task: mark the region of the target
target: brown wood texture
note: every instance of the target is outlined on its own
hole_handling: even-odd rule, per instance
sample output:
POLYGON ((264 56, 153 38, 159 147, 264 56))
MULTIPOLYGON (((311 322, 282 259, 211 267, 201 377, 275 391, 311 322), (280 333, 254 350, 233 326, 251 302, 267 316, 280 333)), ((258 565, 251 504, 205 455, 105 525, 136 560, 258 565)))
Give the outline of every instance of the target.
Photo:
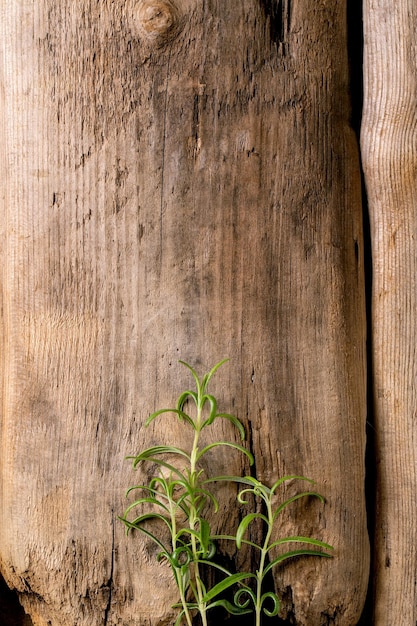
MULTIPOLYGON (((122 458, 160 440, 187 445, 187 434, 173 422, 145 431, 142 424, 150 411, 174 403, 177 394, 191 383, 176 359, 185 359, 202 371, 224 357, 230 357, 213 386, 223 408, 244 419, 259 478, 270 482, 286 473, 301 473, 314 479, 327 504, 308 502, 288 510, 277 533, 304 533, 334 544, 334 560, 303 559, 276 573, 276 587, 284 596, 283 615, 299 625, 356 624, 366 593, 369 560, 364 497, 365 399, 365 326, 360 176, 357 145, 350 127, 345 2, 304 2, 153 0, 111 2, 40 0, 36 3, 17 0, 2 7, 1 34, 3 62, 2 158, 6 165, 4 209, 6 241, 4 267, 5 350, 2 455, 1 569, 9 584, 17 589, 36 626, 153 625, 172 624, 171 603, 177 599, 166 568, 154 562, 154 549, 141 539, 127 538, 116 517, 124 508, 123 490, 139 479, 122 458)), ((233 493, 223 493, 218 525, 232 531, 237 521, 233 493)), ((213 455, 214 471, 247 472, 237 455, 213 455)), ((226 425, 216 436, 231 437, 226 425)), ((292 483, 287 495, 302 487, 292 483)))
POLYGON ((411 0, 404 0, 394 4, 381 0, 367 0, 364 5, 365 51, 364 67, 365 101, 361 142, 371 227, 373 268, 372 313, 373 372, 374 388, 377 491, 375 541, 375 614, 373 623, 377 626, 395 624, 406 626, 417 623, 416 569, 417 565, 416 493, 417 475, 416 419, 417 413, 416 368, 417 254, 416 244, 417 224, 416 128, 417 116, 416 98, 417 82, 417 5, 411 0))

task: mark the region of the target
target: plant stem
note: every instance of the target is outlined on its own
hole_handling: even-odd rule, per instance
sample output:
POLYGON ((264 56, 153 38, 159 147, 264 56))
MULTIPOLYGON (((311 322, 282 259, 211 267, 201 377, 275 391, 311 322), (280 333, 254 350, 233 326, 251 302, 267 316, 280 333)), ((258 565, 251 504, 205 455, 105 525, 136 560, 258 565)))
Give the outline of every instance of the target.
POLYGON ((262 606, 262 587, 265 565, 268 549, 273 527, 273 515, 271 502, 267 498, 263 498, 267 508, 267 513, 268 525, 267 531, 260 553, 260 560, 259 567, 256 573, 257 584, 256 595, 256 604, 255 608, 256 626, 261 626, 262 606))
MULTIPOLYGON (((186 600, 182 574, 181 567, 175 567, 175 574, 181 602, 184 611, 184 615, 188 626, 192 626, 192 620, 190 612, 186 600)), ((171 526, 172 544, 172 548, 173 554, 177 548, 177 544, 175 539, 176 535, 177 521, 176 517, 178 508, 175 504, 175 500, 169 500, 169 509, 171 521, 171 526)))
POLYGON ((181 602, 184 610, 184 614, 186 619, 187 625, 188 626, 192 626, 192 619, 190 613, 188 609, 184 590, 182 582, 178 584, 180 595, 181 602))
MULTIPOLYGON (((203 590, 202 588, 198 561, 199 557, 197 549, 196 539, 194 533, 191 533, 191 544, 193 556, 194 574, 197 596, 197 602, 202 621, 203 626, 207 626, 207 621, 206 606, 203 600, 203 590)), ((199 437, 201 430, 202 414, 201 397, 198 398, 197 416, 195 424, 196 428, 195 431, 193 444, 190 457, 191 458, 190 467, 190 478, 192 482, 192 490, 194 495, 196 486, 197 474, 197 461, 199 437)), ((193 496, 190 509, 191 513, 189 521, 189 526, 192 531, 196 530, 196 524, 197 520, 196 511, 197 507, 193 496)))

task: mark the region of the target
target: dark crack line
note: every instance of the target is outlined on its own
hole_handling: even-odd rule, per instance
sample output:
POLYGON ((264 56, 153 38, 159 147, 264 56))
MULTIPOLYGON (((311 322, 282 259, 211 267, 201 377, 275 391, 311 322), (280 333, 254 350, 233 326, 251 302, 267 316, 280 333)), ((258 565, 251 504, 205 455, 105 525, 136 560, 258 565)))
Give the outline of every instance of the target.
POLYGON ((112 603, 113 581, 114 565, 115 543, 115 528, 114 511, 112 508, 112 534, 111 555, 111 559, 109 579, 108 578, 107 584, 109 591, 108 601, 105 609, 103 626, 107 626, 112 603))
POLYGON ((163 230, 164 205, 165 177, 165 166, 167 131, 167 123, 168 93, 168 89, 170 73, 171 49, 169 51, 167 65, 166 80, 164 98, 163 132, 162 143, 162 162, 161 183, 160 206, 160 233, 161 265, 162 263, 163 230))
MULTIPOLYGON (((253 464, 250 467, 250 475, 255 478, 257 478, 255 450, 253 440, 252 425, 251 421, 249 417, 247 417, 247 440, 249 451, 252 455, 254 460, 253 464)), ((252 375, 253 378, 253 372, 252 375)))

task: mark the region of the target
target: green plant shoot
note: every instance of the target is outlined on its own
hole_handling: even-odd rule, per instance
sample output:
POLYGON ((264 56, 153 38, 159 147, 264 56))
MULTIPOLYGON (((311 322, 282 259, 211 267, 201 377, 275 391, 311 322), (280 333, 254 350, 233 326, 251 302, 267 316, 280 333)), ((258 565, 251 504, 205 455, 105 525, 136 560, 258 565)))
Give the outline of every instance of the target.
MULTIPOLYGON (((306 491, 297 494, 287 499, 275 508, 273 502, 276 491, 283 483, 294 479, 306 481, 314 485, 314 481, 302 476, 285 476, 275 482, 270 489, 254 477, 234 477, 233 481, 247 486, 238 493, 238 501, 243 504, 247 503, 247 495, 251 494, 262 501, 264 512, 249 513, 241 520, 235 536, 219 535, 215 539, 229 539, 235 541, 239 549, 243 543, 251 546, 259 552, 259 564, 256 573, 250 572, 246 573, 246 579, 254 581, 255 591, 248 585, 242 586, 236 593, 234 599, 237 608, 244 610, 252 604, 256 626, 261 626, 262 612, 270 618, 278 615, 280 608, 280 601, 276 593, 269 591, 263 592, 265 576, 274 568, 288 559, 303 556, 309 556, 332 557, 329 553, 322 550, 333 550, 332 546, 319 540, 302 536, 291 536, 271 541, 274 527, 281 512, 289 505, 300 498, 315 497, 324 502, 323 498, 318 492, 306 491), (261 546, 245 538, 246 531, 254 520, 262 520, 265 530, 264 539, 261 546), (278 547, 285 544, 295 544, 300 543, 316 548, 312 549, 304 547, 287 551, 276 556, 272 556, 278 547)), ((227 476, 216 479, 230 481, 231 477, 227 476)))
POLYGON ((199 464, 203 456, 216 447, 227 446, 245 455, 251 465, 254 457, 244 447, 234 442, 220 441, 207 445, 200 449, 200 436, 203 429, 211 426, 219 419, 225 419, 231 422, 243 440, 245 435, 243 425, 235 416, 217 411, 217 401, 207 390, 208 383, 216 371, 226 360, 216 364, 201 380, 193 368, 187 363, 180 361, 192 374, 196 387, 196 391, 186 390, 179 396, 175 408, 158 410, 150 415, 146 422, 147 426, 164 413, 174 415, 186 426, 190 427, 194 433, 193 443, 190 452, 174 446, 153 446, 134 456, 126 457, 132 460, 134 469, 144 462, 153 463, 160 469, 147 485, 138 485, 130 488, 127 493, 140 492, 140 497, 130 504, 121 518, 129 531, 135 529, 141 531, 153 540, 160 549, 158 560, 165 559, 170 565, 180 598, 180 611, 175 624, 179 626, 184 618, 187 626, 192 626, 192 617, 197 611, 201 616, 203 626, 207 626, 207 610, 220 605, 232 612, 240 611, 211 592, 209 599, 200 571, 201 564, 209 564, 221 571, 228 579, 229 586, 243 579, 242 575, 232 575, 224 568, 213 562, 216 551, 209 523, 202 513, 210 507, 217 512, 219 502, 207 486, 207 481, 199 464), (169 529, 170 545, 165 545, 146 522, 158 520, 169 529), (131 518, 133 512, 145 506, 151 509, 131 518), (189 401, 194 408, 194 416, 190 415, 184 408, 189 401), (173 459, 180 461, 178 466, 173 459))
POLYGON ((159 549, 157 560, 165 560, 170 566, 179 595, 178 614, 174 626, 192 626, 194 615, 199 614, 203 626, 208 626, 207 612, 215 607, 222 607, 231 614, 240 615, 254 612, 256 626, 261 626, 262 615, 276 616, 280 609, 280 601, 276 593, 264 590, 265 578, 272 569, 288 559, 305 555, 330 557, 331 546, 319 540, 301 536, 292 536, 272 541, 273 531, 281 512, 289 505, 300 498, 315 497, 324 502, 322 496, 315 492, 305 490, 274 507, 274 501, 277 489, 287 481, 296 479, 314 483, 303 476, 285 476, 268 487, 254 477, 224 476, 206 476, 200 464, 202 458, 213 449, 224 445, 244 455, 252 466, 254 459, 252 455, 243 445, 228 441, 217 441, 200 448, 200 433, 220 419, 226 419, 236 428, 243 441, 245 436, 244 427, 238 418, 227 413, 218 412, 216 398, 207 391, 208 383, 226 359, 219 362, 200 379, 194 369, 183 361, 179 361, 193 374, 196 390, 185 390, 178 398, 175 408, 161 409, 151 414, 145 422, 146 426, 165 414, 173 415, 194 433, 191 449, 187 450, 174 446, 161 445, 148 448, 134 456, 129 456, 135 469, 143 463, 151 463, 157 467, 156 473, 147 484, 136 485, 127 490, 127 496, 133 493, 140 494, 127 508, 121 518, 127 531, 138 530, 153 540, 159 549), (262 512, 249 513, 242 518, 235 535, 213 535, 207 516, 208 511, 217 511, 219 505, 216 497, 210 489, 210 484, 223 481, 243 485, 237 497, 240 504, 247 504, 248 494, 262 501, 262 512), (233 540, 239 550, 244 543, 258 552, 259 562, 256 572, 244 572, 232 573, 216 561, 218 540, 233 540), (203 564, 215 568, 224 578, 208 590, 200 573, 203 564), (256 519, 264 524, 264 539, 260 546, 247 537, 247 530, 256 519), (278 554, 280 545, 300 543, 304 546, 278 554), (224 597, 224 592, 238 585, 233 603, 224 597), (169 532, 158 533, 161 523, 169 532))

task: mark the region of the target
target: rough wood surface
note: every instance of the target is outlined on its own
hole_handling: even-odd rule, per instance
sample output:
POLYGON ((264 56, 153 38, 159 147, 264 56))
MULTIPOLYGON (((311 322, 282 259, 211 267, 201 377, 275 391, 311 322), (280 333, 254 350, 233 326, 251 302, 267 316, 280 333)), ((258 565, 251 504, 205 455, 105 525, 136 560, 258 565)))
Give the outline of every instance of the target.
MULTIPOLYGON (((142 423, 150 411, 171 403, 189 381, 176 359, 183 358, 202 370, 225 356, 231 357, 216 386, 223 407, 246 420, 249 445, 257 456, 257 476, 269 482, 286 473, 302 473, 314 479, 327 501, 289 510, 280 533, 309 533, 335 545, 334 561, 303 560, 276 574, 276 586, 285 596, 283 615, 301 625, 356 624, 367 587, 368 553, 364 498, 365 396, 365 331, 360 182, 357 146, 350 126, 344 2, 309 2, 152 0, 98 3, 91 0, 16 0, 1 6, 1 39, 3 66, 2 156, 7 166, 4 207, 7 241, 4 267, 5 351, 2 457, 3 486, 0 533, 1 568, 9 584, 17 588, 36 625, 71 626, 172 624, 170 605, 176 599, 165 568, 155 565, 149 544, 126 538, 115 516, 124 509, 123 489, 137 479, 122 457, 164 437, 171 443, 184 437, 174 425, 144 432, 142 423)), ((236 524, 232 494, 224 494, 222 526, 236 524)), ((229 455, 212 459, 235 473, 246 469, 229 455)))
POLYGON ((377 626, 391 625, 408 626, 417 622, 417 593, 416 580, 417 558, 416 499, 417 475, 416 421, 417 393, 416 389, 417 301, 417 250, 416 245, 417 223, 416 129, 417 115, 416 97, 417 89, 417 6, 413 0, 402 0, 394 4, 383 0, 367 0, 364 5, 365 49, 365 102, 361 140, 371 228, 373 268, 372 319, 373 368, 377 466, 375 566, 375 615, 373 623, 377 626))

